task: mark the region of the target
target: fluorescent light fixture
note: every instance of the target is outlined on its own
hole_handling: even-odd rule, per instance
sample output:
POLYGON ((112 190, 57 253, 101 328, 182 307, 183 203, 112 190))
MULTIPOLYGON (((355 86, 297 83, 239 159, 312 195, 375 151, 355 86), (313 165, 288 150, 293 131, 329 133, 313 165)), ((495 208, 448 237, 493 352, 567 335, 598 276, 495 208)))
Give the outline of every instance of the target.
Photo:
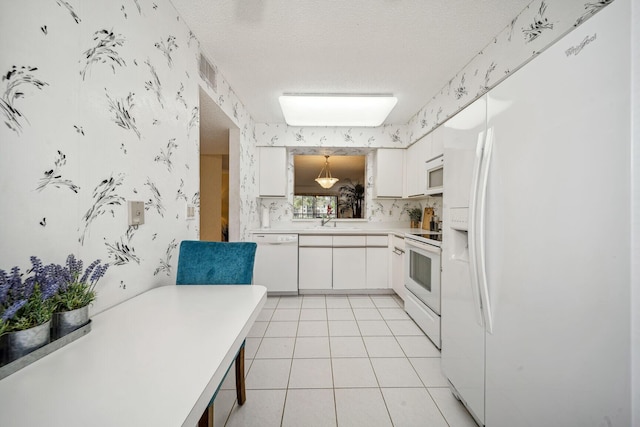
POLYGON ((311 95, 293 94, 280 96, 279 100, 286 123, 292 126, 361 126, 374 127, 382 124, 397 103, 397 98, 389 95, 311 95))

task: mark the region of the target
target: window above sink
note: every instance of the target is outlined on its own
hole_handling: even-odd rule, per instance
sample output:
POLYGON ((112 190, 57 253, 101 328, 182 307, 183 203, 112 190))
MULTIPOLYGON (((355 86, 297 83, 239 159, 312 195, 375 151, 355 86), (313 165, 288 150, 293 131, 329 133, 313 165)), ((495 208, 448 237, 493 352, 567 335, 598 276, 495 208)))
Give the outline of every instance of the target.
POLYGON ((329 218, 350 219, 360 219, 365 217, 365 190, 366 158, 365 154, 357 155, 331 155, 328 159, 331 176, 338 178, 338 182, 328 189, 321 187, 315 180, 320 174, 324 176, 325 154, 294 154, 294 192, 293 201, 294 219, 329 218))

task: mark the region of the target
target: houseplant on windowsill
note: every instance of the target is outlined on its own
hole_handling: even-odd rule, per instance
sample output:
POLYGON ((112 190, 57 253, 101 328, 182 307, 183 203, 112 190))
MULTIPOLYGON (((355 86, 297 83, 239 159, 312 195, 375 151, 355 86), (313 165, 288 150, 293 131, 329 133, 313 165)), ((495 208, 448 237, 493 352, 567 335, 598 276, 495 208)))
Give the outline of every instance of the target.
POLYGON ((53 297, 57 291, 60 279, 59 266, 52 264, 44 267, 37 257, 31 256, 32 268, 28 271, 33 274, 23 281, 19 267, 13 267, 10 274, 0 269, 0 364, 9 363, 50 342, 50 329, 51 319, 54 307, 53 297))
POLYGON ((417 207, 413 207, 415 208, 411 208, 407 211, 410 218, 410 227, 413 228, 419 228, 420 226, 420 222, 422 218, 422 210, 417 207))
POLYGON ((95 287, 98 281, 105 273, 110 264, 100 265, 100 259, 93 262, 83 271, 83 261, 77 260, 72 253, 67 258, 65 266, 61 267, 62 279, 57 293, 54 298, 55 309, 53 315, 53 331, 54 339, 59 338, 86 324, 89 320, 88 307, 96 298, 95 287))

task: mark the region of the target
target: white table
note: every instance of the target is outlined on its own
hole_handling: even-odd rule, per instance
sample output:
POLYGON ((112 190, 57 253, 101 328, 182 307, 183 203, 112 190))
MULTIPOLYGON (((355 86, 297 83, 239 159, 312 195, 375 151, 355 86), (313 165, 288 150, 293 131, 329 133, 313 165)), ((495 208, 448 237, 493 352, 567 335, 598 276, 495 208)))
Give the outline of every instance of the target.
POLYGON ((195 426, 224 376, 266 300, 266 287, 245 285, 217 286, 169 286, 152 289, 93 317, 90 333, 0 381, 0 426, 8 427, 25 426, 103 426, 107 427, 144 426, 195 426))

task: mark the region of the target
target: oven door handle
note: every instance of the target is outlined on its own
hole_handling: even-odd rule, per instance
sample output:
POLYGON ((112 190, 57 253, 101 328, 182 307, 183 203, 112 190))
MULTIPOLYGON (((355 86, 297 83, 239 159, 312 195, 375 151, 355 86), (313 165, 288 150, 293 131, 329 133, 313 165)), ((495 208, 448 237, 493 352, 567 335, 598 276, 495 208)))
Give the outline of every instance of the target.
POLYGON ((405 244, 406 248, 408 246, 434 254, 439 255, 441 252, 441 248, 439 247, 426 244, 409 239, 405 239, 405 244))

